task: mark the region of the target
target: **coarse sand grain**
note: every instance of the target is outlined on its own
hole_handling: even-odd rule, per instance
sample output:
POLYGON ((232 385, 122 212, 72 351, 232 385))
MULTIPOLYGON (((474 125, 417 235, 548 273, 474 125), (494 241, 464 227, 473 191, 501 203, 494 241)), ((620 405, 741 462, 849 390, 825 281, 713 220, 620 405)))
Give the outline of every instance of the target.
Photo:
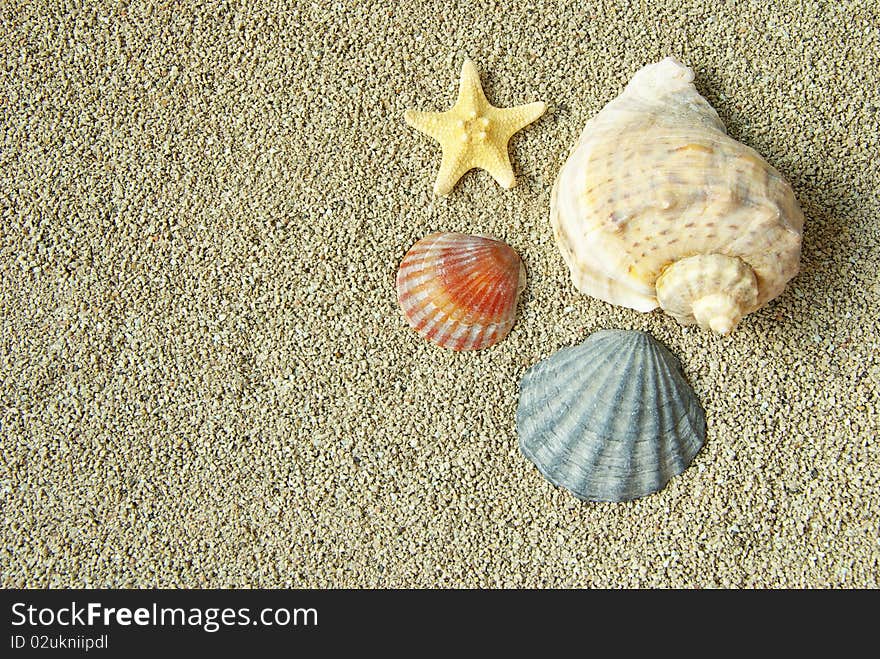
POLYGON ((0 5, 0 282, 0 488, 2 492, 1 583, 10 586, 515 587, 877 587, 880 577, 880 446, 878 439, 880 263, 880 11, 876 2, 790 2, 682 0, 667 2, 277 2, 62 2, 10 0, 0 5), (695 69, 697 84, 736 138, 753 147, 790 180, 806 216, 801 272, 782 295, 725 338, 679 324, 660 312, 641 314, 577 294, 554 244, 548 217, 550 187, 584 123, 617 93, 640 66, 672 54, 695 69), (658 494, 626 504, 582 503, 546 482, 518 450, 515 423, 518 380, 528 366, 602 328, 648 330, 678 355, 707 412, 708 441, 689 469, 658 494), (529 275, 517 322, 507 340, 487 351, 455 354, 423 341, 405 322, 396 304, 394 277, 398 262, 418 238, 439 230, 495 235, 520 252, 529 275), (404 124, 404 109, 447 110, 454 102, 464 57, 475 59, 489 100, 500 107, 545 100, 549 112, 510 141, 517 186, 504 191, 482 170, 465 175, 449 197, 432 198, 440 147, 404 124))

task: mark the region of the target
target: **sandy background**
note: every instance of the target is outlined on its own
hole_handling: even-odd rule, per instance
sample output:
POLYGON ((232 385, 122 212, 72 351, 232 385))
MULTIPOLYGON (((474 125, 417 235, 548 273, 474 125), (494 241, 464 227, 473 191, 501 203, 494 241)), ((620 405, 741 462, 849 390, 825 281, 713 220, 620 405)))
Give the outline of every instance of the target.
POLYGON ((317 0, 298 3, 70 3, 3 2, 0 12, 0 205, 2 212, 0 319, 2 538, 0 572, 3 586, 877 586, 880 581, 880 445, 878 441, 880 206, 878 169, 880 13, 877 3, 669 2, 649 9, 638 3, 405 3, 403 7, 317 0), (682 327, 660 312, 642 315, 576 294, 552 238, 548 217, 550 186, 582 126, 641 66, 671 53, 697 69, 697 83, 735 136, 755 148, 791 180, 806 216, 802 272, 779 299, 751 317, 729 339, 682 327), (628 504, 584 504, 546 482, 517 449, 514 417, 519 376, 533 363, 600 328, 648 329, 679 356, 708 413, 709 440, 689 470, 659 494, 628 504), (414 241, 435 229, 495 234, 519 250, 530 273, 518 320, 508 340, 488 351, 458 355, 427 344, 405 325, 397 307, 393 283, 397 264, 414 241), (404 124, 404 109, 444 110, 453 104, 464 55, 477 61, 489 100, 502 107, 543 99, 551 107, 542 119, 514 137, 510 147, 519 186, 505 192, 483 171, 467 173, 449 198, 433 200, 430 192, 440 159, 439 145, 404 124))

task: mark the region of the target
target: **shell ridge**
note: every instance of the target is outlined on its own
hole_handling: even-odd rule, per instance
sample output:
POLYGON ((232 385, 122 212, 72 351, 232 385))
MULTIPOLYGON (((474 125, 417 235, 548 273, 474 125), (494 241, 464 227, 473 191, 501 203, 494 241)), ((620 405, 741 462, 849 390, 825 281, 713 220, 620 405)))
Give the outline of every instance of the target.
MULTIPOLYGON (((550 378, 563 371, 563 367, 550 370, 549 359, 540 362, 527 371, 521 382, 520 406, 518 413, 524 416, 531 416, 537 413, 546 401, 554 397, 558 397, 561 391, 555 379, 550 383, 550 378)), ((558 352, 553 357, 559 356, 564 359, 564 366, 579 360, 580 354, 574 346, 558 352)))
POLYGON ((668 353, 673 360, 659 359, 659 367, 664 370, 669 381, 675 386, 669 388, 679 396, 675 399, 670 401, 669 406, 674 408, 676 403, 683 412, 676 418, 671 418, 672 422, 663 432, 660 444, 662 454, 658 463, 663 471, 664 483, 683 472, 703 444, 705 433, 705 426, 700 430, 699 419, 704 419, 704 415, 692 388, 685 378, 678 359, 661 345, 663 353, 668 353))
POLYGON ((664 377, 669 386, 669 395, 664 401, 658 401, 657 448, 657 457, 654 470, 657 481, 658 489, 664 487, 671 477, 679 473, 679 467, 676 449, 681 449, 679 426, 687 416, 686 410, 679 418, 674 418, 675 414, 674 407, 676 402, 683 402, 688 407, 691 400, 676 397, 680 392, 682 382, 676 371, 675 365, 669 363, 664 352, 658 349, 653 351, 658 376, 664 377))
POLYGON ((474 278, 459 282, 455 288, 450 290, 450 295, 454 297, 455 302, 463 309, 468 311, 461 316, 461 323, 470 324, 489 319, 488 314, 482 312, 475 306, 471 306, 474 301, 488 296, 490 283, 488 277, 474 278), (464 294, 454 295, 462 290, 464 294))
POLYGON ((484 315, 487 319, 496 319, 501 315, 501 311, 507 303, 507 295, 503 294, 505 288, 510 289, 512 282, 508 281, 502 281, 502 277, 498 277, 494 281, 487 282, 487 297, 493 301, 490 305, 488 309, 481 310, 484 315))
POLYGON ((664 375, 669 386, 665 387, 670 395, 657 406, 662 418, 662 423, 658 424, 662 454, 660 464, 665 465, 676 459, 677 450, 682 448, 681 439, 684 435, 682 431, 682 421, 686 420, 689 429, 693 432, 690 416, 693 409, 698 406, 693 389, 683 376, 677 359, 662 346, 659 347, 664 350, 655 352, 658 373, 664 375), (678 414, 674 413, 676 408, 682 411, 678 414), (674 361, 667 359, 667 353, 674 361), (672 440, 677 443, 671 445, 672 440))
POLYGON ((514 263, 498 264, 499 259, 491 258, 493 251, 486 249, 486 253, 490 255, 492 267, 481 270, 475 258, 472 268, 463 270, 461 279, 454 287, 450 287, 450 293, 458 305, 471 310, 464 318, 471 322, 480 322, 484 323, 495 322, 502 316, 502 311, 510 302, 511 294, 505 294, 505 290, 510 289, 514 299, 518 294, 516 282, 520 277, 519 264, 514 263), (491 300, 490 306, 485 309, 473 302, 482 299, 491 300), (510 271, 515 264, 517 269, 515 278, 510 271), (507 273, 500 265, 508 265, 507 273))
POLYGON ((608 330, 596 333, 578 346, 562 350, 535 365, 523 375, 516 418, 520 450, 552 484, 566 488, 580 499, 622 501, 641 497, 664 488, 669 480, 684 470, 702 446, 705 436, 705 415, 693 390, 685 379, 678 360, 665 346, 645 332, 608 330), (558 358, 566 364, 564 368, 554 368, 558 358))
MULTIPOLYGON (((655 470, 650 466, 649 456, 659 463, 661 459, 662 448, 660 442, 647 440, 640 438, 633 449, 633 459, 636 464, 631 470, 630 476, 625 483, 627 492, 638 491, 638 484, 642 482, 642 473, 655 470)), ((647 405, 639 405, 636 409, 637 415, 634 426, 642 427, 648 422, 647 405)), ((646 401, 652 393, 648 378, 644 378, 641 382, 641 387, 638 397, 639 401, 646 401)), ((649 354, 653 354, 653 344, 649 343, 649 354)))
POLYGON ((573 349, 572 359, 566 360, 565 368, 560 368, 550 372, 541 374, 544 383, 544 394, 540 396, 535 396, 535 400, 529 404, 526 410, 531 413, 541 410, 542 414, 547 420, 545 425, 554 422, 560 425, 565 419, 565 415, 561 413, 561 407, 569 410, 573 402, 584 397, 584 387, 573 385, 591 377, 614 358, 612 353, 607 353, 600 359, 593 359, 584 369, 574 368, 567 371, 567 367, 582 360, 584 351, 580 349, 584 346, 578 346, 573 349))
MULTIPOLYGON (((568 372, 556 373, 554 379, 545 385, 548 395, 535 405, 524 410, 530 419, 530 427, 535 430, 532 442, 526 442, 531 454, 543 464, 547 473, 553 474, 553 481, 568 487, 582 475, 573 473, 578 464, 572 458, 574 444, 579 441, 587 445, 583 440, 587 432, 594 433, 587 430, 587 420, 593 412, 593 408, 582 404, 583 395, 580 387, 571 386, 571 382, 579 382, 584 371, 577 369, 568 372), (558 449, 555 455, 549 451, 554 442, 558 449), (544 404, 549 398, 550 404, 544 404)), ((615 357, 610 350, 601 361, 592 363, 594 373, 615 357)), ((573 347, 574 357, 568 363, 572 363, 583 354, 582 346, 573 347)), ((589 466, 594 459, 590 458, 582 463, 589 466)))
POLYGON ((688 450, 682 455, 688 464, 701 449, 705 443, 707 429, 706 424, 705 413, 695 399, 689 409, 689 413, 684 415, 682 422, 687 424, 687 429, 690 433, 681 432, 681 436, 687 440, 688 434, 692 439, 682 446, 688 450))
MULTIPOLYGON (((640 452, 645 441, 632 431, 641 425, 633 422, 633 415, 632 411, 628 419, 620 414, 620 421, 629 424, 628 428, 616 427, 612 433, 623 438, 617 442, 609 440, 605 442, 606 450, 601 457, 604 462, 606 480, 609 486, 603 489, 603 498, 616 499, 629 499, 637 484, 642 482, 646 471, 642 468, 640 452), (614 452, 609 450, 614 445, 614 452)), ((635 357, 633 361, 640 374, 650 372, 649 366, 651 353, 651 343, 646 334, 630 335, 635 357)), ((632 381, 627 377, 621 377, 621 381, 627 383, 629 400, 641 401, 645 399, 645 392, 650 393, 652 381, 647 377, 636 380, 638 391, 632 385, 632 381)), ((648 419, 641 413, 644 405, 637 405, 633 408, 637 415, 636 419, 648 419)), ((631 369, 620 368, 621 373, 631 369)))
POLYGON ((665 346, 653 340, 651 346, 658 377, 665 377, 670 396, 659 405, 658 410, 663 414, 662 421, 657 425, 658 433, 656 447, 656 466, 653 470, 654 476, 655 491, 664 488, 672 478, 683 472, 703 443, 692 423, 692 411, 701 410, 692 389, 683 376, 680 361, 665 346), (677 405, 682 409, 681 415, 675 416, 674 410, 677 405), (692 449, 696 442, 697 450, 692 449))
POLYGON ((656 412, 654 421, 655 425, 655 436, 660 441, 663 434, 673 427, 677 421, 671 422, 670 408, 674 403, 674 398, 677 391, 677 381, 672 377, 663 353, 652 342, 648 351, 652 361, 651 378, 651 389, 654 400, 656 412), (663 385, 671 382, 675 386, 667 388, 663 385))
MULTIPOLYGON (((586 373, 591 375, 604 363, 604 359, 611 358, 606 354, 602 360, 588 359, 589 347, 582 344, 563 348, 551 356, 537 363, 527 371, 527 376, 530 372, 529 381, 533 378, 539 378, 546 380, 557 378, 575 362, 585 361, 585 365, 583 369, 586 373)), ((524 409, 530 413, 547 400, 547 396, 530 395, 530 400, 524 409)), ((525 379, 522 383, 522 390, 532 394, 525 379)), ((580 369, 575 369, 576 374, 580 369)))
MULTIPOLYGON (((612 474, 617 468, 616 464, 620 462, 621 444, 630 444, 631 438, 627 432, 622 433, 622 439, 618 441, 597 441, 601 437, 607 437, 620 429, 618 420, 610 415, 603 420, 603 425, 587 431, 593 437, 591 442, 581 441, 584 450, 578 456, 579 463, 573 463, 569 470, 569 485, 584 495, 593 496, 593 492, 606 491, 605 482, 613 480, 612 474)), ((583 405, 582 412, 574 427, 586 430, 588 423, 596 419, 596 413, 601 407, 601 402, 608 402, 613 406, 631 384, 626 378, 618 378, 617 386, 613 391, 603 384, 627 369, 622 365, 619 369, 610 369, 601 384, 596 384, 596 403, 592 405, 583 405)), ((627 366, 638 359, 637 343, 620 340, 620 344, 631 349, 625 353, 627 366)), ((578 452, 570 445, 583 437, 572 437, 565 453, 572 456, 578 452)))
POLYGON ((569 368, 574 361, 590 361, 589 356, 590 350, 588 350, 589 346, 582 345, 566 346, 534 366, 541 366, 540 374, 544 377, 549 377, 569 368))
POLYGON ((625 484, 615 478, 619 476, 615 468, 609 463, 609 456, 612 452, 616 455, 623 450, 621 446, 625 441, 616 441, 608 440, 603 443, 595 442, 599 449, 596 453, 592 470, 580 485, 580 491, 587 496, 604 500, 613 500, 621 497, 625 484))
POLYGON ((442 346, 456 350, 480 349, 493 345, 507 336, 515 321, 519 296, 525 285, 525 269, 516 251, 504 243, 490 238, 454 233, 434 233, 416 242, 402 259, 395 280, 399 305, 408 323, 423 337, 442 346))
MULTIPOLYGON (((561 463, 568 459, 569 449, 560 428, 575 408, 575 403, 571 398, 559 395, 552 409, 556 412, 555 416, 549 413, 548 407, 541 407, 530 418, 531 427, 535 430, 534 441, 529 445, 535 457, 540 457, 548 470, 556 473, 561 463), (555 456, 551 449, 553 445, 560 446, 555 456)), ((566 392, 560 382, 552 385, 554 391, 559 394, 566 392)))

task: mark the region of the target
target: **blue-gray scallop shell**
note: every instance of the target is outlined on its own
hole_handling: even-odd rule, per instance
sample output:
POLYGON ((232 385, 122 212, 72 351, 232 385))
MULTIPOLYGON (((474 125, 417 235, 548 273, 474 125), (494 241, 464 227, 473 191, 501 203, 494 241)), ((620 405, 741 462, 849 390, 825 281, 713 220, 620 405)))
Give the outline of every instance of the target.
POLYGON ((595 333, 580 345, 565 348, 530 368, 522 377, 517 418, 520 450, 550 482, 569 490, 580 499, 595 501, 627 501, 661 490, 670 479, 684 471, 701 448, 706 436, 705 414, 695 393, 685 379, 678 359, 649 334, 637 331, 604 330, 595 333))

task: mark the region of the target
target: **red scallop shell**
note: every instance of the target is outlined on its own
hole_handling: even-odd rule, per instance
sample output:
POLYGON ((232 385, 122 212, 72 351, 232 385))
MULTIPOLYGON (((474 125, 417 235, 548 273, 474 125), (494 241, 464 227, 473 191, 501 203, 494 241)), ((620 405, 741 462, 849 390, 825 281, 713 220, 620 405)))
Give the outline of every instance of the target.
POLYGON ((492 346, 505 338, 514 323, 518 298, 525 285, 525 270, 519 255, 507 244, 490 238, 456 233, 434 233, 418 241, 404 257, 397 275, 397 291, 399 303, 409 324, 428 340, 454 350, 474 350, 492 346))

